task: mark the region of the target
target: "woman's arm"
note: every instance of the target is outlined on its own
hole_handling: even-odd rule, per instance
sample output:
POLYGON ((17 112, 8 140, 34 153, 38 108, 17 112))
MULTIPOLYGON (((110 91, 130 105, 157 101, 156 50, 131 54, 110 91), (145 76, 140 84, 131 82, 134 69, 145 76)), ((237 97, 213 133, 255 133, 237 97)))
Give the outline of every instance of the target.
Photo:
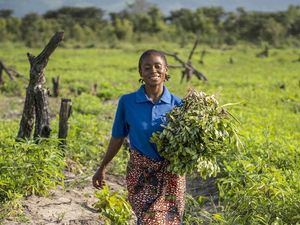
POLYGON ((95 173, 92 179, 93 183, 93 186, 98 189, 101 189, 105 183, 104 181, 105 177, 105 172, 106 167, 108 164, 114 157, 118 152, 122 145, 124 140, 124 138, 117 138, 111 137, 107 151, 104 157, 100 166, 95 173))

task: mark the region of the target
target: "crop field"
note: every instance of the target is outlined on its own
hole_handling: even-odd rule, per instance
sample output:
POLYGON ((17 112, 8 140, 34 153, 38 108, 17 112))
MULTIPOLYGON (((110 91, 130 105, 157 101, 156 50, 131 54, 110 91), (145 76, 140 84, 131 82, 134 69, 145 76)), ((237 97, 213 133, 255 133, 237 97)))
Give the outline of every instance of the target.
MULTIPOLYGON (((238 126, 240 138, 243 144, 232 149, 221 162, 222 169, 217 178, 219 201, 215 211, 204 213, 202 208, 207 200, 198 196, 188 201, 184 224, 274 224, 300 224, 300 73, 299 49, 270 49, 268 58, 260 58, 255 55, 262 50, 249 44, 232 47, 213 48, 205 46, 197 47, 192 60, 193 66, 206 75, 209 81, 203 82, 194 77, 189 81, 180 83, 181 73, 180 69, 170 67, 169 72, 171 79, 165 83, 170 91, 180 97, 184 97, 190 87, 210 95, 214 94, 221 105, 231 103, 227 108, 239 122, 238 126), (207 51, 203 64, 199 63, 201 50, 207 51)), ((141 53, 150 47, 168 52, 177 52, 182 59, 187 59, 192 45, 183 48, 171 43, 161 43, 157 45, 145 44, 132 45, 123 43, 113 49, 104 46, 95 48, 68 48, 58 47, 51 57, 46 68, 46 86, 52 91, 51 77, 60 76, 60 91, 59 98, 50 97, 51 123, 51 138, 37 145, 33 142, 15 142, 22 113, 27 82, 20 78, 13 82, 4 74, 5 83, 0 88, 0 220, 22 214, 22 198, 32 194, 47 195, 48 191, 59 186, 67 186, 64 182, 64 171, 68 170, 77 175, 92 175, 106 149, 110 136, 111 129, 118 98, 123 94, 134 91, 140 86, 137 65, 141 53), (73 111, 69 121, 69 133, 67 139, 67 147, 63 155, 57 146, 58 118, 60 98, 72 98, 73 111), (93 94, 92 87, 97 83, 97 89, 93 94)), ((13 67, 24 76, 29 78, 29 64, 25 53, 39 54, 42 49, 29 49, 18 45, 0 44, 0 59, 8 66, 13 67)), ((124 176, 129 151, 124 146, 110 164, 109 173, 124 176)), ((125 205, 115 204, 116 210, 102 212, 112 221, 119 221, 111 224, 127 224, 128 215, 117 219, 114 213, 125 214, 129 212, 119 209, 125 205)), ((167 57, 169 65, 178 65, 174 59, 167 57)))

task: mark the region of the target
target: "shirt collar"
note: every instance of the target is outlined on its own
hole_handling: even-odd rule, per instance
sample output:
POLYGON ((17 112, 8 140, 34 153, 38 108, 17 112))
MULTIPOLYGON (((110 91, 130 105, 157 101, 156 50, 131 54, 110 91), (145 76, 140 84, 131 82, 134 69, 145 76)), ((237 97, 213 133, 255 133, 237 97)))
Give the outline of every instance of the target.
MULTIPOLYGON (((146 102, 150 101, 148 97, 145 92, 145 85, 142 85, 136 92, 136 102, 139 103, 146 102)), ((169 104, 171 103, 171 95, 168 89, 164 86, 163 89, 164 87, 163 93, 159 101, 159 102, 162 101, 169 104)))

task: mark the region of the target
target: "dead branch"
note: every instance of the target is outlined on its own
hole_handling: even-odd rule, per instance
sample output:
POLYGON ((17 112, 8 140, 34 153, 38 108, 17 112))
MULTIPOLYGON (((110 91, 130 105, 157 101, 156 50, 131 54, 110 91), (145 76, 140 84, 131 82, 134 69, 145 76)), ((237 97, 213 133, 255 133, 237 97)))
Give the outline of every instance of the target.
POLYGON ((3 85, 4 84, 3 73, 3 69, 1 65, 0 68, 0 85, 3 85))
POLYGON ((165 55, 170 56, 172 57, 182 65, 181 68, 183 68, 181 80, 181 83, 183 80, 185 76, 186 78, 186 79, 188 82, 191 78, 193 74, 194 75, 199 79, 202 80, 207 81, 207 79, 204 74, 199 71, 192 66, 191 62, 187 62, 187 63, 183 61, 183 60, 178 57, 177 53, 170 53, 164 52, 165 55))
POLYGON ((65 98, 61 99, 60 113, 59 116, 59 130, 58 137, 60 140, 59 146, 63 149, 65 148, 66 144, 66 139, 68 132, 68 120, 71 114, 72 110, 72 104, 71 99, 63 99, 65 98))
MULTIPOLYGON (((168 67, 178 68, 182 68, 182 72, 181 81, 182 83, 185 77, 187 82, 188 81, 191 79, 192 75, 195 75, 198 79, 202 80, 207 81, 207 79, 205 75, 199 71, 194 67, 193 67, 191 59, 199 42, 199 35, 197 35, 197 37, 194 43, 193 47, 190 52, 190 53, 186 62, 180 58, 176 52, 174 53, 172 53, 164 52, 165 55, 173 57, 175 60, 181 64, 181 66, 170 66, 168 67)), ((205 50, 203 51, 202 52, 201 61, 203 65, 203 58, 205 54, 205 50)))
POLYGON ((58 97, 59 93, 59 76, 55 77, 57 78, 52 77, 53 91, 53 97, 58 97))
POLYGON ((269 55, 269 50, 268 46, 265 46, 265 49, 261 52, 257 54, 256 53, 256 57, 263 58, 267 58, 269 55))
POLYGON ((35 138, 44 137, 48 137, 51 131, 50 126, 50 121, 48 101, 48 91, 43 87, 45 80, 44 70, 47 65, 50 56, 54 51, 62 40, 63 36, 63 32, 57 32, 52 38, 40 54, 36 57, 29 53, 27 55, 30 65, 30 78, 28 86, 26 92, 26 96, 24 105, 23 112, 17 137, 17 139, 26 139, 30 138, 35 118, 35 127, 34 136, 35 138))
POLYGON ((97 83, 95 83, 92 85, 91 92, 92 95, 97 95, 97 90, 98 86, 97 83))
MULTIPOLYGON (((0 69, 1 73, 0 71, 1 74, 3 70, 4 70, 10 79, 10 80, 14 80, 13 76, 12 75, 9 70, 1 60, 0 62, 0 69)), ((4 84, 3 80, 2 81, 4 84)))
POLYGON ((199 38, 197 38, 191 51, 187 61, 191 61, 192 57, 197 46, 199 41, 199 38))
POLYGON ((182 66, 180 65, 168 65, 168 68, 182 68, 182 66))
POLYGON ((203 50, 202 52, 201 50, 201 54, 200 58, 199 63, 204 65, 204 57, 206 54, 206 50, 203 50))

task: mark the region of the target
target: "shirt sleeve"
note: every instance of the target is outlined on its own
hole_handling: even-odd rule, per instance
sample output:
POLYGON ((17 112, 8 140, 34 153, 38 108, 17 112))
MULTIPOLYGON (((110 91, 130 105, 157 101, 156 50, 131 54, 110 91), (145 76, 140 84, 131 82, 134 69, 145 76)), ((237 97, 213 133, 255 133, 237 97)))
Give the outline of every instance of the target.
POLYGON ((124 99, 125 98, 121 97, 118 103, 117 109, 114 120, 112 130, 112 137, 118 138, 125 137, 127 136, 129 131, 127 122, 126 121, 125 107, 124 103, 124 99))

